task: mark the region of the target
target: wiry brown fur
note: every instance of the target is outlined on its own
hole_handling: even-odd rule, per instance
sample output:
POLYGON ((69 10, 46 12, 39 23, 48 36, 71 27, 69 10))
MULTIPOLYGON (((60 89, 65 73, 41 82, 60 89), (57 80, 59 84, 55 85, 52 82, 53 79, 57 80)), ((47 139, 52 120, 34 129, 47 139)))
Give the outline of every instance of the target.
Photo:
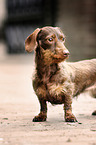
POLYGON ((25 49, 30 52, 34 49, 35 49, 35 54, 36 70, 35 75, 33 81, 33 87, 39 100, 40 104, 40 113, 32 120, 35 122, 41 121, 45 121, 47 117, 47 101, 51 103, 52 104, 64 104, 65 117, 65 121, 70 122, 75 122, 77 121, 75 117, 72 113, 72 97, 76 96, 79 94, 87 88, 92 85, 96 82, 96 59, 82 61, 71 63, 69 63, 65 61, 64 60, 68 57, 69 53, 64 44, 65 37, 61 30, 59 28, 55 27, 44 27, 40 29, 39 28, 37 29, 26 39, 25 44, 25 49))

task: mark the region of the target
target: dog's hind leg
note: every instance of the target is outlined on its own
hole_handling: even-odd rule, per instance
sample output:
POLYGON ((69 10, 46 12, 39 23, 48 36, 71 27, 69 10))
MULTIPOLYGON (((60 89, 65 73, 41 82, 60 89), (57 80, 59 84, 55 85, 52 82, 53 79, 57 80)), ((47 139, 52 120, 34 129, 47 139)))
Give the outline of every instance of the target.
MULTIPOLYGON (((89 93, 91 96, 92 97, 96 99, 96 82, 95 85, 94 85, 88 89, 89 93)), ((96 109, 92 114, 92 115, 96 115, 96 109)))
MULTIPOLYGON (((91 96, 95 98, 96 98, 96 88, 94 88, 91 90, 91 96)), ((96 115, 96 109, 92 114, 92 115, 96 115)), ((96 85, 94 86, 96 87, 96 85)))
POLYGON ((92 115, 96 115, 96 109, 92 114, 92 115))

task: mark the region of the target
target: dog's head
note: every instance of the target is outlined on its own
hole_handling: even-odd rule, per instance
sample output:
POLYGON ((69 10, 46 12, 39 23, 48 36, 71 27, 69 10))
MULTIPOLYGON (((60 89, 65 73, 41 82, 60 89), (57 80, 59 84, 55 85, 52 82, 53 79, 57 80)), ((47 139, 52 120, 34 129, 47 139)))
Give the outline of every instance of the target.
POLYGON ((50 59, 50 63, 55 62, 60 62, 64 60, 69 56, 69 52, 66 48, 64 44, 65 40, 65 37, 63 33, 60 28, 56 27, 44 27, 40 29, 38 28, 30 35, 29 35, 25 41, 25 50, 29 52, 32 52, 33 50, 40 49, 40 52, 44 54, 43 55, 46 62, 47 61, 50 59))

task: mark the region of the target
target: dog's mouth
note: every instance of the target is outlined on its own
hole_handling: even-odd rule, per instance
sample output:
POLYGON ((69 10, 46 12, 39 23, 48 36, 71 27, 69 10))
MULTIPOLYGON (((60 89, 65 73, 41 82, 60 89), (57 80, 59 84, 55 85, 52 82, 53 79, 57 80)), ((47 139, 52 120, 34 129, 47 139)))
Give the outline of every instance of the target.
POLYGON ((54 61, 57 62, 61 62, 65 60, 66 59, 68 59, 70 54, 68 53, 63 53, 65 54, 60 55, 62 54, 58 55, 55 54, 54 57, 54 61))
POLYGON ((63 50, 65 49, 61 50, 63 49, 56 49, 59 51, 56 51, 56 52, 53 56, 56 61, 60 62, 61 61, 65 61, 63 60, 68 59, 70 54, 68 50, 67 49, 63 50))
POLYGON ((70 53, 65 53, 64 56, 65 58, 69 57, 70 53))

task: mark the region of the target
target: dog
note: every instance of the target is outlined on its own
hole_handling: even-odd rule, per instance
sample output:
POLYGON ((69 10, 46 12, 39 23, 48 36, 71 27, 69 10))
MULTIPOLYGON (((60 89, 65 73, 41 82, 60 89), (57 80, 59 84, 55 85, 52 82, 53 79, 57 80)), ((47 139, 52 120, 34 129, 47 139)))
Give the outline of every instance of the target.
MULTIPOLYGON (((75 62, 67 62, 66 60, 69 56, 69 52, 67 48, 66 48, 64 44, 65 42, 65 36, 61 30, 60 28, 56 27, 47 26, 42 28, 38 28, 30 35, 29 35, 25 41, 25 50, 28 52, 32 52, 34 49, 35 53, 35 57, 36 69, 35 74, 33 80, 33 87, 40 103, 40 113, 36 116, 33 118, 33 122, 37 122, 46 121, 47 117, 47 102, 49 102, 52 104, 64 104, 65 120, 67 122, 77 122, 76 118, 72 112, 72 98, 78 95, 82 92, 87 88, 94 84, 96 81, 96 59, 86 60, 75 62)), ((96 111, 95 110, 93 115, 96 115, 96 111)))

